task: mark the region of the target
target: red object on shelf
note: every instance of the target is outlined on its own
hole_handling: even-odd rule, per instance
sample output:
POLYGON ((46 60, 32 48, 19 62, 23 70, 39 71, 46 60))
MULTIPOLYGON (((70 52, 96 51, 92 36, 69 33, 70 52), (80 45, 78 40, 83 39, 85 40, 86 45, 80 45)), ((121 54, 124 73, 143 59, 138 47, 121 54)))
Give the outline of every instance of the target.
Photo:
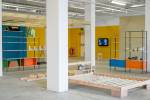
POLYGON ((126 60, 126 67, 127 71, 129 69, 141 69, 146 70, 146 62, 141 60, 126 60))
POLYGON ((35 58, 24 58, 22 61, 22 65, 24 66, 28 66, 29 67, 35 65, 37 65, 37 59, 35 58))
POLYGON ((9 68, 13 68, 17 66, 18 66, 18 61, 10 61, 9 64, 9 68))
POLYGON ((69 52, 70 56, 74 56, 75 54, 75 49, 74 48, 70 48, 69 52))

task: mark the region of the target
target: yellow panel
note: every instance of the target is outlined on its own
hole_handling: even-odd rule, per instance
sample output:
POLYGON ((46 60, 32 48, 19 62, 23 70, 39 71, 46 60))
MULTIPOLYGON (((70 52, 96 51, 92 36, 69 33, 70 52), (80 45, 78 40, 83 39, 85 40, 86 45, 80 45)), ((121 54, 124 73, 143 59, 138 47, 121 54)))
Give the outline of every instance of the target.
POLYGON ((81 53, 80 55, 81 51, 81 45, 80 47, 81 41, 81 34, 82 30, 79 28, 70 28, 68 31, 69 35, 68 36, 68 48, 69 56, 78 57, 80 57, 81 53), (71 48, 72 48, 74 53, 73 54, 72 56, 71 53, 71 48))
MULTIPOLYGON (((36 34, 35 37, 36 38, 29 38, 31 37, 27 38, 27 47, 29 50, 29 46, 32 50, 33 48, 39 49, 38 48, 44 49, 45 47, 45 28, 41 27, 35 27, 34 29, 36 34)), ((37 50, 33 51, 35 50, 31 51, 28 51, 27 53, 27 57, 44 57, 45 56, 45 52, 43 51, 35 51, 37 50)))
MULTIPOLYGON (((101 38, 108 38, 110 42, 110 38, 111 40, 111 48, 114 49, 115 49, 115 45, 113 44, 115 35, 117 37, 116 41, 118 42, 116 46, 116 49, 119 50, 119 44, 120 38, 119 40, 120 32, 120 27, 118 26, 99 26, 101 27, 96 27, 96 43, 95 41, 96 45, 96 55, 97 57, 99 53, 101 53, 103 57, 103 59, 108 59, 110 58, 110 44, 109 42, 109 46, 103 47, 98 46, 98 39, 101 38)), ((68 42, 69 40, 68 45, 69 45, 68 48, 69 56, 71 56, 70 53, 70 48, 74 48, 75 52, 74 50, 74 55, 72 56, 79 57, 81 56, 81 36, 82 30, 79 28, 70 28, 69 31, 68 42)), ((118 59, 119 56, 119 52, 116 53, 118 59)), ((113 54, 111 56, 114 57, 115 57, 115 53, 111 53, 113 54)))
MULTIPOLYGON (((120 31, 120 27, 118 26, 102 26, 100 27, 96 27, 96 56, 98 56, 98 54, 102 54, 102 58, 105 59, 109 59, 110 57, 110 40, 111 38, 111 47, 113 50, 112 51, 115 49, 114 40, 115 35, 117 37, 116 41, 119 42, 120 40, 119 41, 120 31), (109 46, 98 46, 98 39, 100 38, 108 38, 109 40, 109 46)), ((119 43, 116 44, 116 49, 119 50, 119 43)), ((115 57, 115 52, 114 54, 113 52, 111 56, 114 57, 115 57)), ((117 52, 117 59, 119 56, 119 52, 117 52)))

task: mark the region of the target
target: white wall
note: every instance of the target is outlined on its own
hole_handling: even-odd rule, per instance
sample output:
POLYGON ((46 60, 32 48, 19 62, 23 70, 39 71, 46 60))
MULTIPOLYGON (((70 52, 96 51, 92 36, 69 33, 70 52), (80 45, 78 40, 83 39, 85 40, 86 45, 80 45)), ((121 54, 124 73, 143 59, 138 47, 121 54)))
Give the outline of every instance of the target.
MULTIPOLYGON (((143 31, 145 27, 145 17, 143 16, 122 16, 124 17, 120 17, 120 51, 124 51, 125 49, 125 32, 128 31, 143 31)), ((132 49, 135 48, 142 48, 142 38, 140 38, 136 39, 138 38, 132 38, 132 42, 130 44, 132 45, 132 49)), ((132 37, 142 37, 142 34, 140 33, 132 33, 132 37)), ((132 56, 136 56, 141 57, 141 52, 132 52, 132 56)), ((124 59, 125 55, 125 52, 119 52, 121 53, 120 56, 121 59, 124 59)), ((129 48, 129 37, 126 41, 126 48, 129 48)), ((127 36, 128 38, 128 35, 127 36)))
MULTIPOLYGON (((95 20, 96 26, 109 26, 116 25, 120 25, 120 17, 119 16, 115 16, 101 15, 97 16, 99 15, 96 16, 96 22, 95 20)), ((82 28, 85 26, 80 25, 82 26, 69 26, 69 28, 82 28)))
POLYGON ((96 26, 106 26, 119 25, 120 23, 120 18, 116 16, 96 16, 96 26))
POLYGON ((147 32, 147 41, 148 45, 147 43, 148 47, 148 53, 147 51, 148 55, 147 58, 148 56, 147 61, 148 67, 147 65, 148 69, 147 67, 148 72, 150 72, 150 0, 146 0, 145 3, 146 1, 145 6, 145 29, 147 32))

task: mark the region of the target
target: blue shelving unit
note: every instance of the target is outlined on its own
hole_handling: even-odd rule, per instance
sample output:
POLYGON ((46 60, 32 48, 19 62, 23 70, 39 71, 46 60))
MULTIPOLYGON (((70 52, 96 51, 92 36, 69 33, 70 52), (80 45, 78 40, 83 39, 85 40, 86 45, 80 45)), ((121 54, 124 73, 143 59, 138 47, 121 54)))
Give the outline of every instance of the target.
POLYGON ((110 60, 110 66, 112 67, 125 68, 126 64, 126 61, 124 60, 111 59, 110 60))
MULTIPOLYGON (((2 40, 3 56, 3 61, 6 62, 17 60, 21 58, 23 58, 27 57, 27 51, 26 53, 27 47, 26 31, 26 27, 22 27, 20 26, 19 25, 18 30, 12 30, 11 31, 10 26, 4 26, 6 25, 2 26, 2 40)), ((7 67, 9 66, 5 66, 3 67, 7 67)), ((9 64, 4 64, 7 65, 9 64)))

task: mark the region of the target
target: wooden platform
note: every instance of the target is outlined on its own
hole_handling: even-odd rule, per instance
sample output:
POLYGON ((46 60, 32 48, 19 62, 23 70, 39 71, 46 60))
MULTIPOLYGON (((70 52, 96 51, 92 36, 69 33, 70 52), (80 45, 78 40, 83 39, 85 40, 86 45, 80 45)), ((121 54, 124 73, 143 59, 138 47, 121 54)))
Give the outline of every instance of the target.
POLYGON ((87 74, 71 76, 69 78, 70 83, 72 83, 80 85, 92 87, 99 88, 107 89, 111 90, 111 95, 114 96, 119 97, 123 98, 121 97, 126 97, 128 94, 128 90, 139 87, 141 87, 145 86, 147 88, 145 89, 150 89, 150 80, 146 78, 129 77, 127 76, 119 75, 103 74, 97 74, 89 73, 91 74, 87 74))

